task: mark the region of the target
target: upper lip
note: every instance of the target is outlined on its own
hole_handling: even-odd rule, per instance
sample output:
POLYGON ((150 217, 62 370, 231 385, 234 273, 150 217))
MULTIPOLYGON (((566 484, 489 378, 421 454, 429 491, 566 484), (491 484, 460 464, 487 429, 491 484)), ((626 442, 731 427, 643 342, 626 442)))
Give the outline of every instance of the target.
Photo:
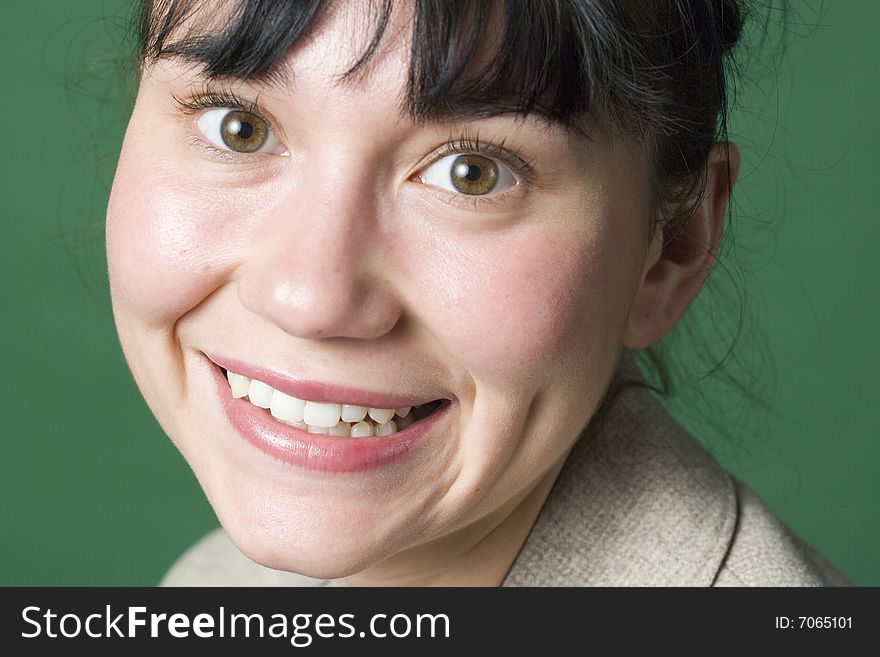
POLYGON ((274 389, 296 398, 309 401, 327 403, 342 403, 372 408, 380 408, 393 409, 420 405, 441 399, 441 397, 412 394, 371 391, 335 384, 309 380, 298 379, 288 374, 267 367, 255 365, 239 360, 212 354, 205 354, 207 358, 220 367, 227 370, 265 383, 274 389))

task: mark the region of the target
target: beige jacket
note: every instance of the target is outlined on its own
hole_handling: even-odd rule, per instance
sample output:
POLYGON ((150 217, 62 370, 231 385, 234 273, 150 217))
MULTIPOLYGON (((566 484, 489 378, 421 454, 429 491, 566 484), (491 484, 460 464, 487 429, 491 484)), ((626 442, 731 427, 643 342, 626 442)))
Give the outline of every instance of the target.
MULTIPOLYGON (((625 382, 635 382, 607 399, 569 456, 528 537, 504 581, 502 586, 803 586, 846 585, 846 581, 818 555, 777 521, 752 491, 721 468, 641 385, 638 369, 628 355, 623 356, 610 390, 625 382)), ((161 583, 167 586, 282 586, 325 585, 333 583, 267 569, 248 560, 234 546, 221 528, 199 541, 176 562, 161 583)))

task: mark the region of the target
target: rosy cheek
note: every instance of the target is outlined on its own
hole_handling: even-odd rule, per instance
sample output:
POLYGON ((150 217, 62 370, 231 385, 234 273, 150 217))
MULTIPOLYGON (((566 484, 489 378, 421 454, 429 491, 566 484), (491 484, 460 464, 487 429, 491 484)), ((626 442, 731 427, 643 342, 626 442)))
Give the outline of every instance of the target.
POLYGON ((620 283, 612 280, 610 250, 601 235, 583 235, 576 241, 570 235, 554 234, 546 231, 510 237, 493 236, 465 251, 458 249, 441 250, 431 261, 443 266, 426 279, 445 279, 443 285, 436 285, 426 297, 435 299, 433 316, 425 319, 439 338, 473 374, 497 380, 537 378, 548 374, 554 363, 582 356, 591 344, 598 348, 600 342, 613 338, 615 321, 610 316, 619 310, 610 302, 621 292, 620 283))

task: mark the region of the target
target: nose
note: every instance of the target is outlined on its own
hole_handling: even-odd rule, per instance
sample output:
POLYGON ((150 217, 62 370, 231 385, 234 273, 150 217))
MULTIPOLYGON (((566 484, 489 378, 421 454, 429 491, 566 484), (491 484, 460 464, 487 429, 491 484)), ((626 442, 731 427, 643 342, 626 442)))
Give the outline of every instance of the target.
POLYGON ((243 265, 238 284, 238 296, 245 308, 267 319, 292 336, 309 339, 322 339, 336 337, 375 339, 391 331, 400 318, 401 307, 384 269, 387 257, 377 215, 375 195, 366 184, 356 184, 349 180, 330 185, 325 177, 323 184, 314 176, 298 185, 285 196, 259 224, 251 253, 243 265))

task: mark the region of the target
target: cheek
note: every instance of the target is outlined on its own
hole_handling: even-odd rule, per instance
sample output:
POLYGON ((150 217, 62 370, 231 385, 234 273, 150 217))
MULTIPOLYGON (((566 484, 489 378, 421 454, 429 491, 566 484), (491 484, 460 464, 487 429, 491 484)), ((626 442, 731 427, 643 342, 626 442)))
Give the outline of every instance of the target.
POLYGON ((200 302, 217 286, 221 276, 229 268, 238 238, 229 209, 233 205, 222 201, 222 195, 193 193, 172 176, 162 171, 142 166, 151 160, 140 155, 128 139, 122 153, 111 193, 107 216, 107 245, 108 267, 114 301, 138 316, 139 320, 157 328, 174 321, 200 302))
POLYGON ((426 298, 432 298, 429 323, 433 332, 474 375, 500 381, 543 378, 559 371, 557 365, 570 365, 572 360, 581 362, 593 352, 608 352, 608 346, 619 342, 626 310, 625 298, 628 287, 627 263, 611 234, 598 230, 569 233, 536 230, 508 236, 493 235, 469 244, 469 248, 441 248, 432 262, 443 264, 425 279, 436 281, 426 298))

